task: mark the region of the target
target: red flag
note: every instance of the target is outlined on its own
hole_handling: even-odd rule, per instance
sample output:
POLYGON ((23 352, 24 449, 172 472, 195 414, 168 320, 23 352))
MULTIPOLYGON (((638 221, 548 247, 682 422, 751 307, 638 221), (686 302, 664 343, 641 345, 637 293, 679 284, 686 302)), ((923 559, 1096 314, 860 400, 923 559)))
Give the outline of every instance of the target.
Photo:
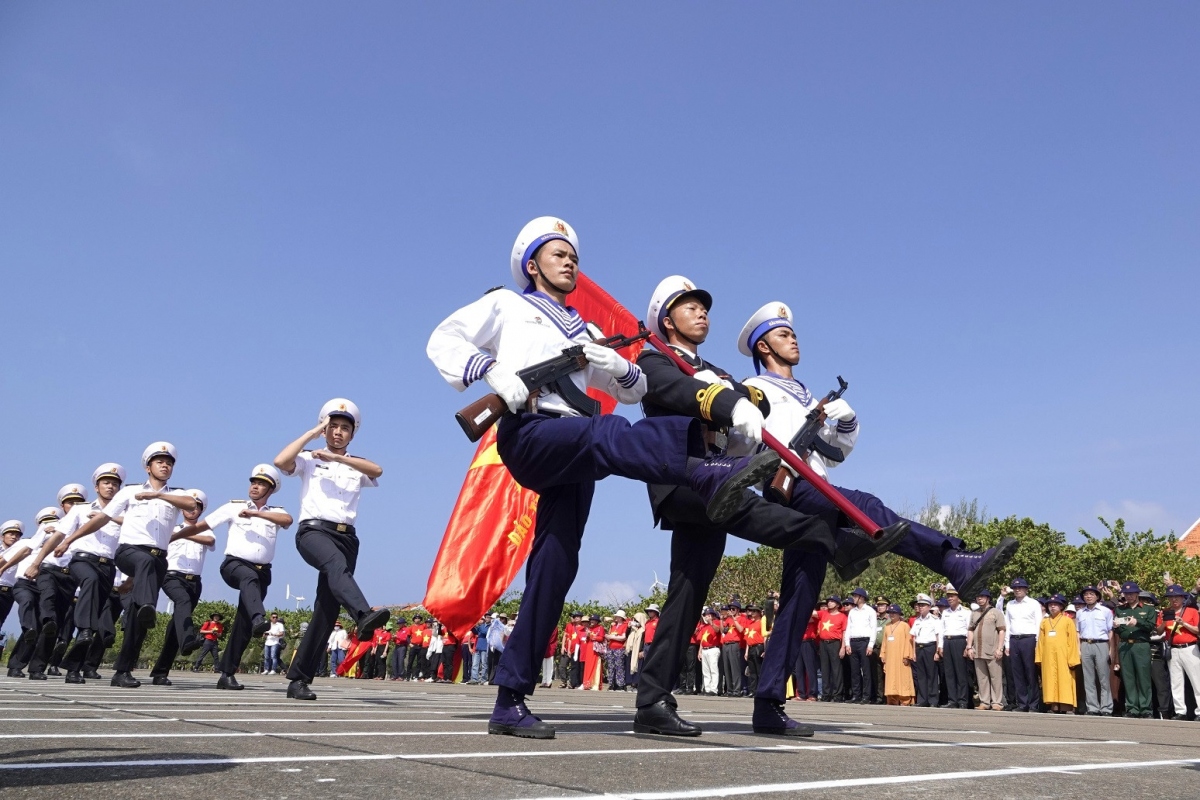
MULTIPOLYGON (((507 590, 530 552, 536 514, 537 494, 518 485, 503 464, 496 450, 496 427, 491 428, 480 441, 453 510, 429 578, 423 606, 460 639, 507 590)), ((598 325, 606 336, 637 333, 638 320, 595 283, 580 272, 576 289, 567 299, 585 321, 598 325)), ((591 389, 588 393, 601 402, 602 413, 612 413, 617 401, 605 394, 591 389)), ((644 343, 640 341, 618 352, 633 361, 644 343)))

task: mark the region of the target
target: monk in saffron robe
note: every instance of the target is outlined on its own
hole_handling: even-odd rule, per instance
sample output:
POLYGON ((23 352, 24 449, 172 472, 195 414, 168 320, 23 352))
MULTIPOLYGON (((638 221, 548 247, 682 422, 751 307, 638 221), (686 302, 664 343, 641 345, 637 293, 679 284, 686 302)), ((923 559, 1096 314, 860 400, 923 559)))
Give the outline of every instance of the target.
POLYGON ((1080 648, 1075 623, 1063 611, 1066 605, 1066 599, 1060 594, 1052 597, 1047 601, 1049 616, 1042 620, 1035 653, 1035 663, 1040 664, 1042 680, 1042 698, 1053 713, 1064 713, 1073 712, 1076 704, 1076 682, 1073 670, 1081 664, 1080 648))
POLYGON ((910 627, 902 618, 902 609, 897 605, 891 605, 888 609, 888 621, 884 627, 880 652, 880 659, 884 669, 884 694, 888 705, 914 705, 916 692, 914 684, 912 666, 915 656, 910 627))

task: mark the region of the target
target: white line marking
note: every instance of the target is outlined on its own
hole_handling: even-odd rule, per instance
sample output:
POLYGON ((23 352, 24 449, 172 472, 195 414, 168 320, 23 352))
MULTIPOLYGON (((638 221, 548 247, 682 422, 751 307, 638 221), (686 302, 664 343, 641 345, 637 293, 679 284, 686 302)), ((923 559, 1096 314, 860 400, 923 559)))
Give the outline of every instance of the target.
MULTIPOLYGON (((0 763, 0 770, 24 770, 109 767, 146 767, 251 764, 267 764, 375 760, 442 760, 612 755, 679 754, 734 752, 785 752, 834 749, 903 749, 919 747, 1009 747, 1059 745, 1063 746, 1128 745, 1136 742, 1114 740, 1102 742, 1069 741, 1019 741, 990 743, 986 745, 967 743, 868 745, 839 745, 819 746, 789 745, 729 747, 725 746, 678 746, 672 747, 603 749, 434 753, 426 754, 372 754, 309 756, 234 757, 193 759, 159 759, 96 761, 0 763)), ((1014 775, 1034 769, 1013 769, 1014 775)), ((1053 769, 1078 769, 1074 765, 1053 769)), ((1161 763, 1193 763, 1181 761, 1161 763)), ((322 733, 315 733, 311 735, 329 735, 322 733)), ((257 733, 250 736, 265 736, 257 733)))
POLYGON ((333 732, 329 731, 277 732, 238 731, 218 732, 123 733, 0 734, 0 739, 44 739, 68 736, 74 739, 119 739, 136 738, 141 739, 186 738, 307 737, 354 737, 369 736, 392 737, 419 736, 463 736, 488 735, 486 731, 446 731, 375 731, 333 732))
MULTIPOLYGON (((1167 766, 1184 766, 1200 764, 1200 758, 1139 762, 1113 762, 1097 764, 1082 764, 1051 767, 1020 767, 986 770, 860 778, 788 783, 749 785, 663 792, 638 792, 614 794, 575 794, 573 798, 604 798, 608 800, 688 800, 703 798, 806 791, 810 790, 890 785, 997 777, 1021 776, 1042 773, 1059 773, 1072 770, 1081 771, 1143 769, 1167 766)), ((531 800, 544 800, 544 798, 531 798, 531 800)))

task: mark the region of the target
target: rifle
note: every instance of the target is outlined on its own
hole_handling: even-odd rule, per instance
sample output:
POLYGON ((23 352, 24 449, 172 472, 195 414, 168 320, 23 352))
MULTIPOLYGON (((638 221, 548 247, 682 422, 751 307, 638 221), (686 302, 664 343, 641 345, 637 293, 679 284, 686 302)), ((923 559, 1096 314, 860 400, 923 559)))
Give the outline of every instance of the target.
MULTIPOLYGON (((781 442, 764 429, 762 433, 763 444, 780 455, 783 461, 797 472, 841 511, 852 523, 874 539, 879 539, 883 532, 880 526, 875 523, 831 485, 781 442)), ((697 370, 681 358, 657 336, 652 333, 648 338, 648 343, 667 357, 686 375, 693 376, 697 370)))
MULTIPOLYGON (((577 344, 564 349, 561 354, 518 371, 517 375, 530 391, 526 407, 526 411, 532 411, 538 394, 557 393, 573 408, 588 416, 594 416, 600 412, 600 403, 579 389, 569 376, 584 369, 588 363, 583 353, 583 344, 577 344)), ((491 393, 460 410, 455 417, 470 441, 475 442, 509 410, 506 402, 497 394, 491 393)), ((615 335, 604 339, 594 340, 595 344, 614 349, 620 349, 646 339, 651 333, 639 322, 639 332, 633 336, 615 335)))
MULTIPOLYGON (((805 460, 814 452, 831 461, 839 463, 844 461, 845 455, 841 449, 828 443, 819 435, 826 419, 824 408, 828 403, 840 398, 849 385, 838 375, 839 388, 831 391, 808 412, 805 423, 790 441, 788 447, 805 460)), ((785 504, 790 504, 795 479, 792 473, 787 467, 781 466, 774 478, 764 492, 768 499, 785 504)))

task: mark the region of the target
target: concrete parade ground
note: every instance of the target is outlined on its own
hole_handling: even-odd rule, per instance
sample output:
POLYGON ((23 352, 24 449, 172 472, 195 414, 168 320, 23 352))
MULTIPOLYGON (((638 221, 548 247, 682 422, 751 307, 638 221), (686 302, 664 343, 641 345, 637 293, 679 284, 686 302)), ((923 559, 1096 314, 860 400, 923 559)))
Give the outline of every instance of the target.
POLYGON ((555 741, 533 741, 485 734, 495 690, 486 687, 319 679, 316 702, 287 701, 281 676, 239 676, 247 689, 237 693, 214 689, 216 675, 185 673, 173 677, 174 686, 121 690, 95 680, 83 686, 0 678, 0 786, 9 797, 99 798, 293 798, 336 797, 482 799, 605 797, 661 799, 723 797, 922 797, 932 793, 961 798, 1193 798, 1200 795, 1200 727, 1199 723, 791 702, 788 712, 818 729, 814 738, 788 740, 752 734, 749 723, 752 700, 685 697, 679 700, 685 716, 705 726, 703 737, 680 740, 632 733, 633 693, 539 690, 530 707, 559 729, 555 741))

